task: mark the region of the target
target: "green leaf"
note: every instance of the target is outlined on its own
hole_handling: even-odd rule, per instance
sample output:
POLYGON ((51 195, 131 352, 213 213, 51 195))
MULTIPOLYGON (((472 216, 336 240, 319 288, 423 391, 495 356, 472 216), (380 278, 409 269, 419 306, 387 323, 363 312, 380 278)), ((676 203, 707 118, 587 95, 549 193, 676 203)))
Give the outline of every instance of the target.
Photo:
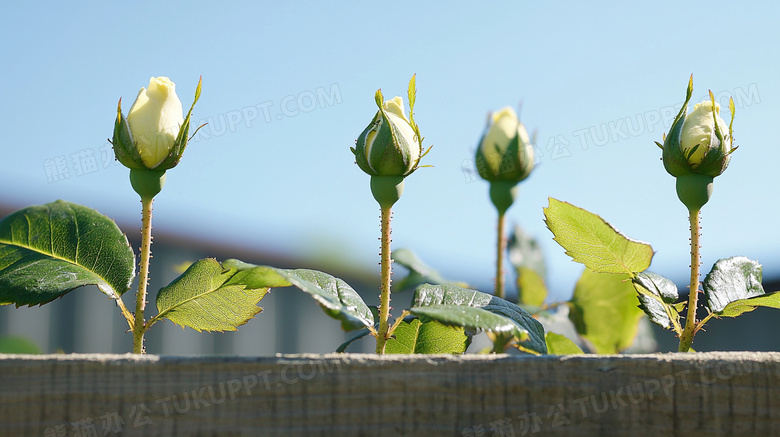
POLYGON ((387 354, 463 354, 469 345, 469 338, 465 333, 464 328, 446 325, 434 320, 429 320, 424 322, 419 319, 414 319, 409 322, 403 321, 393 332, 393 337, 387 341, 385 349, 387 354))
POLYGON ((262 310, 257 304, 269 291, 268 287, 258 287, 250 281, 242 281, 243 275, 236 278, 239 271, 221 264, 214 259, 203 259, 196 262, 170 284, 159 291, 156 300, 158 314, 154 319, 166 318, 174 323, 200 331, 235 331, 238 326, 246 323, 262 310))
POLYGON ((631 346, 637 333, 639 321, 643 315, 643 311, 637 307, 637 301, 636 292, 627 274, 619 274, 597 273, 586 269, 577 283, 575 287, 574 295, 569 303, 570 309, 569 317, 574 324, 578 333, 592 344, 596 352, 600 354, 612 354, 617 353, 631 346))
POLYGON ((343 280, 319 271, 303 269, 282 269, 266 266, 257 266, 232 259, 224 262, 223 265, 245 271, 243 281, 249 281, 256 286, 279 287, 294 286, 307 293, 318 302, 327 315, 341 321, 342 328, 347 331, 364 327, 374 327, 374 318, 371 311, 357 292, 343 280))
POLYGON ((431 318, 446 324, 460 326, 465 328, 507 333, 513 335, 524 348, 543 354, 547 353, 543 326, 523 309, 512 303, 494 296, 474 290, 462 288, 452 285, 433 285, 425 284, 416 289, 410 313, 431 318))
POLYGON ((531 308, 537 308, 543 305, 548 293, 544 280, 540 277, 536 271, 526 267, 518 267, 517 272, 518 302, 522 305, 531 308))
POLYGON ((640 308, 647 314, 651 321, 667 329, 673 329, 678 335, 683 334, 679 322, 679 313, 674 305, 678 298, 678 290, 673 281, 660 275, 649 272, 645 273, 639 273, 632 281, 636 290, 639 294, 640 308))
POLYGON ((41 351, 37 344, 26 338, 18 336, 4 336, 0 338, 0 354, 41 354, 41 351))
POLYGON ((721 313, 717 313, 719 317, 735 317, 746 312, 752 311, 758 307, 766 307, 780 309, 780 292, 774 292, 756 297, 734 301, 728 304, 721 313))
POLYGON ((72 203, 60 200, 40 206, 32 206, 16 211, 0 221, 0 304, 39 305, 49 302, 81 286, 94 285, 111 298, 116 299, 128 290, 135 274, 135 256, 125 236, 112 220, 92 209, 72 203))
POLYGON ((585 354, 573 341, 562 335, 551 332, 546 332, 545 338, 548 350, 548 354, 553 355, 566 355, 585 354))
MULTIPOLYGON (((764 295, 766 295, 761 283, 762 279, 762 267, 758 262, 740 256, 718 260, 707 275, 702 284, 709 308, 718 315, 722 315, 728 305, 734 302, 764 295)), ((730 314, 734 312, 738 307, 732 307, 730 314)), ((742 312, 728 316, 734 317, 742 312)))
POLYGON ((415 253, 408 249, 400 248, 393 251, 391 256, 394 262, 404 267, 409 270, 408 275, 402 279, 394 282, 395 289, 399 291, 415 287, 424 283, 435 284, 443 284, 448 283, 460 286, 466 286, 466 284, 449 281, 443 278, 439 272, 430 267, 421 260, 415 253))
POLYGON ((554 240, 559 243, 574 260, 583 264, 591 270, 602 273, 623 273, 632 274, 644 271, 649 267, 653 256, 653 248, 648 244, 630 239, 619 232, 599 216, 565 202, 550 198, 548 207, 544 208, 545 222, 555 237, 554 240))
POLYGON ((546 267, 542 250, 537 241, 525 233, 520 226, 515 226, 514 231, 509 239, 507 248, 510 261, 515 268, 517 280, 518 296, 518 301, 521 305, 529 307, 539 307, 543 305, 548 293, 544 280, 546 273, 546 267))

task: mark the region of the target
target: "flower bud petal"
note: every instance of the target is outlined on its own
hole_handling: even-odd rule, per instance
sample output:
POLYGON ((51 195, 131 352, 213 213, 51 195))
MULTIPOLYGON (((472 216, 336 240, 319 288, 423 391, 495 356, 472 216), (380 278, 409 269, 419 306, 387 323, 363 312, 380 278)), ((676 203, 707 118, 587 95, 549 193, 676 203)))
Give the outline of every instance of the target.
POLYGON ((421 152, 421 144, 414 128, 406 117, 401 97, 394 98, 384 102, 372 121, 364 130, 358 138, 354 151, 357 163, 364 172, 374 176, 406 176, 415 170, 419 161, 421 152))
POLYGON ((717 121, 719 130, 725 134, 724 140, 729 141, 725 148, 730 149, 731 145, 728 136, 728 124, 718 115, 720 106, 715 102, 715 116, 713 119, 713 101, 707 100, 694 106, 694 110, 688 115, 682 128, 680 140, 680 145, 692 168, 696 168, 703 160, 706 154, 714 147, 720 146, 720 141, 716 139, 712 141, 715 136, 715 122, 717 121))
POLYGON ((489 124, 477 150, 476 161, 478 171, 481 177, 491 182, 500 181, 508 181, 517 183, 527 178, 534 166, 534 150, 525 127, 520 123, 514 110, 510 107, 505 107, 491 115, 489 124))
POLYGON ((149 87, 141 89, 127 116, 127 120, 137 149, 145 166, 150 169, 157 167, 169 154, 176 140, 180 127, 184 121, 182 105, 175 91, 175 84, 166 77, 153 78, 150 81, 149 87))

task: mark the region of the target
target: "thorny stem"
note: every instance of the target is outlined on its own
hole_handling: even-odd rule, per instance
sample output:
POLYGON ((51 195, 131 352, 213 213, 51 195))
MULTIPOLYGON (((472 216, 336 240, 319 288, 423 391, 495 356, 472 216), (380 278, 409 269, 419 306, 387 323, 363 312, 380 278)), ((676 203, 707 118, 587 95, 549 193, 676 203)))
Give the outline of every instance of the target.
POLYGON ((142 354, 144 351, 143 339, 146 328, 144 318, 144 312, 146 300, 149 266, 151 255, 151 247, 152 239, 151 230, 152 208, 153 198, 142 198, 142 238, 140 267, 138 291, 136 297, 136 301, 135 322, 133 328, 133 353, 142 354))
POLYGON ((390 292, 392 269, 391 249, 390 245, 391 239, 391 227, 390 225, 392 212, 390 207, 381 207, 381 277, 380 296, 379 319, 379 329, 377 333, 377 343, 376 354, 385 354, 385 345, 388 338, 389 328, 390 292))
POLYGON ((688 352, 691 346, 697 327, 696 316, 699 281, 700 257, 699 249, 700 249, 699 241, 700 233, 699 221, 700 215, 700 210, 691 210, 689 215, 691 235, 691 272, 689 298, 687 306, 687 314, 685 326, 681 337, 678 351, 683 352, 688 352))
POLYGON ((504 262, 504 254, 506 247, 506 239, 504 235, 505 227, 505 213, 499 211, 498 220, 497 256, 496 269, 495 288, 494 295, 503 299, 505 295, 505 286, 503 266, 504 262))

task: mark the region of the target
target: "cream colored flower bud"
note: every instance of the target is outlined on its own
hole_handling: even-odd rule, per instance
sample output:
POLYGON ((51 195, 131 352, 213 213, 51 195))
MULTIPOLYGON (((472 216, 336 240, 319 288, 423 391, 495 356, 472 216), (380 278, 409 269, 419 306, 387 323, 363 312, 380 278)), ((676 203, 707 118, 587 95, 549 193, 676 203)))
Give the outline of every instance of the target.
POLYGON ((731 139, 729 133, 729 126, 719 115, 720 109, 720 105, 715 102, 715 115, 713 118, 713 103, 710 99, 698 104, 696 104, 692 112, 688 114, 683 125, 680 140, 680 145, 692 168, 696 168, 702 161, 713 145, 711 140, 715 135, 715 122, 717 121, 718 127, 723 136, 723 143, 717 145, 727 150, 731 150, 731 139))
POLYGON ((476 155, 476 166, 481 177, 491 182, 504 181, 517 183, 527 178, 534 166, 534 150, 526 130, 511 107, 506 107, 491 114, 487 129, 480 142, 476 155))
POLYGON ((181 127, 184 121, 182 105, 175 91, 175 84, 166 77, 151 77, 148 88, 142 88, 139 93, 127 116, 127 120, 135 145, 145 167, 153 169, 166 159, 174 146, 181 127))

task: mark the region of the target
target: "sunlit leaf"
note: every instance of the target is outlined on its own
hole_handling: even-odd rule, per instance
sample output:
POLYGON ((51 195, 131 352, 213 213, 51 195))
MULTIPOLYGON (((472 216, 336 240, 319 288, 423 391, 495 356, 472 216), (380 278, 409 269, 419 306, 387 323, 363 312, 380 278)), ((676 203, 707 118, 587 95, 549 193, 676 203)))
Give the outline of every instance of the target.
POLYGON ((249 321, 262 310, 257 304, 268 291, 268 287, 254 288, 238 280, 234 280, 239 271, 222 265, 214 259, 202 259, 193 264, 180 276, 169 285, 159 291, 156 301, 158 312, 157 318, 165 318, 179 325, 189 327, 198 331, 234 331, 239 326, 249 321))
POLYGON ((551 332, 547 332, 545 338, 549 355, 564 355, 585 354, 573 341, 562 335, 551 332))
POLYGON ((569 303, 570 309, 569 317, 574 324, 578 333, 592 344, 596 352, 600 354, 612 354, 617 353, 631 346, 637 333, 639 320, 645 314, 637 307, 638 302, 635 290, 627 274, 594 273, 586 268, 575 287, 574 295, 569 303))
POLYGON ((434 320, 429 320, 424 322, 419 319, 414 319, 409 322, 403 320, 393 332, 393 337, 387 341, 385 348, 386 354, 463 354, 469 345, 469 338, 462 327, 445 325, 434 320))
POLYGON ((619 232, 599 216, 565 202, 550 198, 548 207, 544 208, 545 222, 554 235, 554 240, 559 243, 574 260, 583 264, 594 272, 605 273, 626 273, 631 275, 646 270, 650 265, 653 255, 653 248, 648 244, 630 239, 619 232))

